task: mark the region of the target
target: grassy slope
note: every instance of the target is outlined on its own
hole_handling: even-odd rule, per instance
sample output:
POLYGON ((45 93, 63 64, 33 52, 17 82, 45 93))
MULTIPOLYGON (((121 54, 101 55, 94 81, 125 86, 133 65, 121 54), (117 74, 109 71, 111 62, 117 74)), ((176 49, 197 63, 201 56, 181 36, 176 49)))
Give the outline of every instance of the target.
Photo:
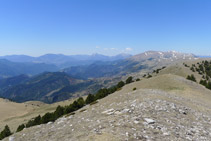
POLYGON ((63 106, 68 105, 74 101, 74 99, 67 100, 65 101, 59 102, 52 104, 45 104, 41 102, 36 101, 32 101, 24 103, 17 103, 2 99, 0 99, 0 121, 0 131, 3 129, 6 124, 10 127, 12 131, 16 131, 17 128, 19 124, 25 123, 32 118, 33 118, 39 115, 43 115, 48 112, 52 112, 55 111, 56 107, 59 105, 63 106))
MULTIPOLYGON (((82 109, 86 109, 86 112, 77 111, 75 116, 71 119, 71 123, 73 127, 76 131, 70 130, 70 126, 62 126, 55 123, 55 126, 63 128, 53 132, 58 135, 51 134, 51 129, 49 132, 49 128, 44 129, 47 125, 42 126, 42 129, 37 127, 28 129, 21 132, 15 135, 20 137, 24 134, 28 134, 26 138, 30 138, 35 137, 34 132, 38 130, 42 131, 43 135, 38 139, 49 139, 49 137, 54 137, 58 139, 65 139, 75 137, 85 140, 123 140, 118 138, 123 135, 119 133, 125 133, 127 127, 122 126, 119 130, 115 130, 115 134, 109 134, 112 129, 107 126, 103 130, 102 134, 97 134, 90 132, 86 129, 93 129, 89 128, 82 129, 83 126, 87 127, 92 126, 96 123, 97 119, 98 119, 105 124, 109 121, 119 120, 117 118, 123 118, 127 116, 109 115, 103 115, 102 112, 108 109, 114 108, 115 109, 124 109, 126 104, 130 105, 125 108, 131 107, 131 102, 136 100, 137 104, 144 103, 155 100, 159 99, 163 101, 173 102, 179 106, 189 107, 195 111, 210 115, 211 113, 211 102, 210 104, 211 96, 211 91, 196 83, 188 80, 184 77, 172 74, 166 73, 164 72, 169 72, 168 68, 156 76, 148 79, 143 79, 140 81, 129 84, 125 86, 120 90, 109 96, 100 100, 96 105, 86 106, 82 109), (151 95, 152 91, 144 91, 147 89, 152 89, 156 93, 151 95), (93 122, 83 121, 85 119, 93 119, 93 122), (83 124, 78 124, 79 119, 82 119, 83 124), (166 92, 169 95, 161 94, 159 92, 166 92), (136 91, 132 91, 135 86, 137 89, 136 91), (88 137, 86 134, 88 132, 88 137), (179 100, 176 98, 180 98, 179 100), (49 135, 51 136, 44 136, 49 135)), ((192 120, 196 121, 192 113, 188 114, 184 116, 187 121, 187 125, 191 124, 192 120)), ((147 110, 142 113, 144 117, 149 117, 153 116, 150 110, 147 110)), ((158 123, 164 120, 159 117, 163 117, 168 118, 163 115, 154 115, 158 123)), ((176 111, 167 113, 169 119, 174 118, 176 111)), ((134 128, 140 128, 142 125, 142 120, 139 125, 133 125, 137 127, 134 128)), ((170 120, 180 124, 181 120, 176 119, 176 121, 170 120)), ((184 72, 176 72, 182 74, 184 72)), ((162 122, 166 125, 168 123, 162 122)), ((173 127, 170 125, 169 129, 173 127)), ((132 122, 135 119, 131 119, 132 122)), ((130 116, 131 114, 127 115, 130 116)))

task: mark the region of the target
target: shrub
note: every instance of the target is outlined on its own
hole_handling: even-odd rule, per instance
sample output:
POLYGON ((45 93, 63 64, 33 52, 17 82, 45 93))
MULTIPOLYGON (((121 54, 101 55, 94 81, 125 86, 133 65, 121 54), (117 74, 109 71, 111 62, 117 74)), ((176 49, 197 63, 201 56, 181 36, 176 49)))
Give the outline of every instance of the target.
POLYGON ((134 82, 133 81, 133 77, 131 76, 127 78, 126 83, 127 84, 134 82))
POLYGON ((151 78, 153 76, 149 74, 148 74, 147 78, 151 78))
POLYGON ((208 82, 206 88, 211 89, 211 82, 208 82))
POLYGON ((192 74, 190 77, 188 74, 187 79, 195 82, 196 82, 196 79, 194 75, 192 74))
POLYGON ((120 88, 124 86, 126 84, 122 81, 121 81, 117 84, 117 88, 120 88))
POLYGON ((189 67, 187 64, 183 63, 183 64, 185 67, 189 67))
POLYGON ((137 77, 136 81, 140 81, 139 77, 138 79, 137 77))
POLYGON ((200 84, 206 86, 207 86, 207 81, 205 80, 200 80, 200 84))
POLYGON ((137 90, 135 89, 137 88, 133 88, 133 91, 137 90))

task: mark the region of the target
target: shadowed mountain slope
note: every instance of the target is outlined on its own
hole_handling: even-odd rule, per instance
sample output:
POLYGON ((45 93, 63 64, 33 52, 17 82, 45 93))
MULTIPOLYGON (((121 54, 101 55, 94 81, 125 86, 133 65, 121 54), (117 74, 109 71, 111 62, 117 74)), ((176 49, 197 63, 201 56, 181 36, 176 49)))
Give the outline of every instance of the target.
POLYGON ((37 100, 45 102, 50 103, 67 99, 73 96, 72 94, 76 92, 82 91, 84 89, 88 89, 86 88, 95 82, 90 80, 84 81, 75 79, 64 73, 60 72, 47 72, 42 74, 35 76, 20 84, 15 85, 8 88, 9 89, 3 90, 0 94, 0 96, 11 99, 12 100, 18 102, 22 102, 34 100, 37 100))

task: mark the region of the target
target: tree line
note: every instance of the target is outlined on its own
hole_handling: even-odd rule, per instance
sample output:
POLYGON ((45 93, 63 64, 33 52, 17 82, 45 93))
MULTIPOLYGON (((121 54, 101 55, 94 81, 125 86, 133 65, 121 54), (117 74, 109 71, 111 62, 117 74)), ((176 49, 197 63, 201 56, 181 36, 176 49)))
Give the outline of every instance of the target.
MULTIPOLYGON (((97 101, 98 100, 103 98, 119 90, 124 86, 133 82, 133 77, 131 76, 127 78, 125 82, 123 81, 118 82, 118 84, 109 88, 103 88, 99 90, 98 91, 96 94, 88 94, 87 98, 85 100, 81 97, 80 97, 72 103, 69 105, 65 106, 61 106, 59 105, 54 112, 49 112, 45 114, 42 116, 38 115, 38 116, 30 120, 25 124, 23 124, 19 125, 16 131, 16 132, 20 132, 21 131, 25 128, 27 128, 38 125, 43 124, 45 124, 49 122, 53 122, 59 118, 65 115, 70 114, 74 114, 74 112, 83 107, 86 105, 91 104, 97 101)), ((0 140, 11 135, 13 135, 12 134, 8 126, 6 125, 4 130, 1 132, 0 136, 0 140)), ((140 79, 136 79, 136 81, 140 81, 140 79)))
MULTIPOLYGON (((200 84, 211 90, 211 61, 203 60, 205 61, 199 62, 196 64, 192 64, 192 66, 190 67, 188 66, 192 72, 198 72, 198 74, 202 76, 201 80, 199 81, 199 85, 200 84)), ((188 75, 187 78, 188 79, 193 81, 196 82, 196 79, 194 75, 192 74, 193 75, 188 75)), ((187 66, 185 63, 184 65, 187 67, 187 66)))

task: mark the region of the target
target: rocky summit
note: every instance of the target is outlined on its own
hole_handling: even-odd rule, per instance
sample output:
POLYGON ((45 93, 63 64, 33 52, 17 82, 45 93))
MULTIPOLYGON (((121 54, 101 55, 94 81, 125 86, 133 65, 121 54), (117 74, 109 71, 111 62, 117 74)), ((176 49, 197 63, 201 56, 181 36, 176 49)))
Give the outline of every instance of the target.
MULTIPOLYGON (((159 76, 159 80, 167 76, 169 77, 169 83, 176 81, 184 84, 181 88, 177 88, 169 90, 142 88, 138 86, 145 82, 135 82, 126 86, 121 90, 114 93, 96 102, 86 106, 76 112, 58 119, 54 122, 50 122, 46 124, 28 128, 5 139, 5 141, 42 141, 55 141, 59 140, 66 141, 95 141, 93 140, 102 141, 136 141, 140 140, 147 141, 160 140, 164 141, 175 140, 193 140, 198 141, 200 140, 207 141, 211 140, 211 103, 209 102, 211 98, 211 91, 207 90, 203 87, 195 83, 178 76, 170 75, 165 75, 163 76, 159 76), (137 86, 137 90, 133 90, 133 86, 137 86), (205 91, 202 94, 201 91, 205 91)), ((146 81, 156 81, 152 78, 146 81)))

